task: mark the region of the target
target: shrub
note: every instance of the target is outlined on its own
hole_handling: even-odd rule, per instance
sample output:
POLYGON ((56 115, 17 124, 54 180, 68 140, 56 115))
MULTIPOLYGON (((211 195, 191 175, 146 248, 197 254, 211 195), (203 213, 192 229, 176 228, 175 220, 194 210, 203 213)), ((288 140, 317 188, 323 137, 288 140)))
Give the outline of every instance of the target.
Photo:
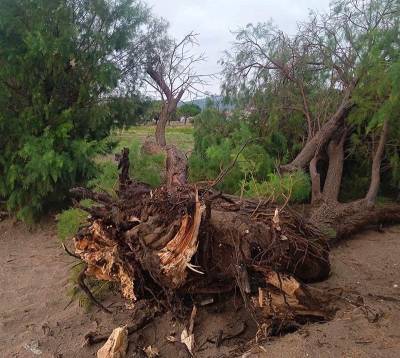
POLYGON ((56 0, 5 0, 0 2, 0 124, 0 198, 6 200, 8 209, 16 213, 18 218, 33 222, 42 213, 58 204, 64 204, 70 187, 83 183, 96 175, 96 166, 92 160, 106 148, 101 140, 107 136, 113 123, 113 107, 101 103, 101 99, 107 97, 115 90, 122 75, 120 64, 111 58, 130 47, 132 38, 147 17, 140 3, 134 0, 109 2, 105 0, 80 2, 56 0))
POLYGON ((117 166, 116 162, 107 159, 103 159, 98 165, 98 173, 95 178, 94 178, 88 182, 88 187, 93 190, 98 191, 104 191, 113 196, 115 196, 115 191, 117 187, 118 183, 118 175, 117 166))
POLYGON ((223 168, 228 167, 235 159, 240 151, 236 164, 224 178, 218 188, 229 193, 237 193, 241 188, 241 182, 251 173, 256 180, 265 180, 269 173, 273 172, 274 166, 273 159, 263 145, 264 144, 250 128, 246 122, 242 121, 239 116, 233 116, 230 118, 225 118, 223 114, 214 109, 207 109, 195 118, 194 136, 195 144, 194 151, 189 161, 189 168, 190 180, 195 181, 212 180, 216 178, 223 168), (243 150, 243 144, 248 143, 243 150))
POLYGON ((242 184, 245 188, 244 192, 246 196, 267 198, 273 201, 281 204, 287 201, 293 203, 300 203, 305 201, 309 198, 311 190, 311 182, 309 176, 301 170, 293 173, 280 176, 276 174, 269 174, 267 181, 258 182, 253 179, 247 181, 243 181, 242 184))

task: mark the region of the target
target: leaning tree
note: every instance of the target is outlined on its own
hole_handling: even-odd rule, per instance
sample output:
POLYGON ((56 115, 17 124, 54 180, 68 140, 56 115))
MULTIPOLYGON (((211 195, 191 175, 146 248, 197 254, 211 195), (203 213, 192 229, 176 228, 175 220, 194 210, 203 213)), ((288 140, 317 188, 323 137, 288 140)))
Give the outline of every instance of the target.
MULTIPOLYGON (((225 88, 228 94, 238 95, 244 87, 247 93, 263 91, 274 98, 275 112, 277 106, 283 122, 292 113, 300 114, 304 118, 302 148, 289 163, 281 165, 280 172, 292 172, 298 170, 309 170, 312 183, 312 200, 313 208, 311 218, 317 223, 333 227, 340 235, 356 229, 365 223, 399 217, 398 207, 375 208, 382 172, 382 161, 389 168, 389 155, 393 165, 398 155, 398 112, 394 109, 398 107, 397 86, 393 79, 398 70, 399 4, 395 0, 377 1, 363 1, 350 0, 333 2, 329 15, 312 14, 308 22, 300 25, 298 33, 291 37, 269 24, 250 25, 237 33, 235 45, 223 61, 226 78, 225 88), (369 173, 363 173, 370 178, 370 183, 364 198, 347 203, 339 203, 339 195, 342 182, 345 159, 352 155, 355 149, 355 138, 368 144, 363 150, 371 163, 369 173)), ((266 117, 272 111, 271 107, 266 109, 266 117)), ((392 169, 395 176, 396 165, 392 169)))

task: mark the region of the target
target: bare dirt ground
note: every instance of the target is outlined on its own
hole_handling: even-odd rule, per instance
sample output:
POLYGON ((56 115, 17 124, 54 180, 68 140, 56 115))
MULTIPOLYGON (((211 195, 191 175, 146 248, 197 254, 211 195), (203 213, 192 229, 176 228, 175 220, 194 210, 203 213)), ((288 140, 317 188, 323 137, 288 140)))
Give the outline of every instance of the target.
MULTIPOLYGON (((194 332, 198 349, 197 357, 231 357, 235 356, 258 357, 400 357, 400 227, 385 228, 384 233, 369 231, 361 234, 333 249, 331 254, 332 274, 328 280, 312 286, 331 290, 341 297, 337 303, 340 308, 332 321, 322 324, 311 324, 283 337, 273 338, 261 345, 253 344, 252 349, 244 343, 255 335, 256 329, 240 308, 233 313, 232 309, 226 310, 227 305, 235 305, 235 299, 231 299, 228 303, 211 305, 201 311, 196 318, 194 332), (225 341, 219 348, 206 340, 217 336, 221 328, 226 334, 235 332, 244 321, 248 328, 237 338, 225 341)), ((31 232, 23 224, 15 224, 10 220, 0 222, 0 357, 93 357, 100 346, 82 347, 84 335, 91 331, 104 333, 117 326, 131 322, 130 312, 124 308, 124 303, 116 298, 110 298, 104 303, 115 312, 112 316, 94 309, 88 314, 75 302, 69 305, 69 299, 66 294, 68 286, 68 270, 76 261, 64 253, 56 236, 54 223, 45 224, 31 232)), ((161 357, 185 357, 178 345, 167 342, 165 337, 175 333, 179 335, 183 326, 167 314, 158 318, 141 332, 130 337, 129 357, 139 357, 138 348, 150 345, 159 349, 161 357)))

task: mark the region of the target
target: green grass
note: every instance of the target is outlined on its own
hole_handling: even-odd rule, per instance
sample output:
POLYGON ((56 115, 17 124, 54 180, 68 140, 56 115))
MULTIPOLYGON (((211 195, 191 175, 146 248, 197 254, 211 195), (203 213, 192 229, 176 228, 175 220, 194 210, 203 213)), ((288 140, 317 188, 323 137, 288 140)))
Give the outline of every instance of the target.
MULTIPOLYGON (((58 238, 62 241, 66 241, 64 240, 71 239, 76 234, 79 228, 87 219, 88 213, 83 210, 76 208, 71 208, 64 211, 57 215, 57 230, 58 238)), ((93 204, 90 199, 80 200, 80 204, 85 207, 89 207, 93 204)))
POLYGON ((130 177, 148 184, 154 188, 160 186, 162 183, 165 170, 165 154, 163 153, 151 155, 145 154, 141 152, 141 143, 136 139, 134 139, 129 147, 130 152, 129 156, 130 162, 130 177))
POLYGON ((80 226, 86 219, 88 214, 83 211, 83 210, 75 208, 70 208, 72 209, 65 210, 57 216, 57 230, 58 236, 61 241, 66 241, 64 240, 70 239, 76 234, 80 226))
MULTIPOLYGON (((112 132, 111 139, 119 142, 114 152, 120 152, 122 148, 127 147, 129 148, 134 140, 138 141, 139 143, 143 143, 147 137, 152 136, 154 137, 155 129, 155 125, 144 125, 140 126, 137 126, 122 130, 116 130, 112 132)), ((167 144, 173 144, 183 151, 187 152, 193 149, 194 144, 193 135, 193 125, 171 125, 166 127, 166 138, 167 144)))

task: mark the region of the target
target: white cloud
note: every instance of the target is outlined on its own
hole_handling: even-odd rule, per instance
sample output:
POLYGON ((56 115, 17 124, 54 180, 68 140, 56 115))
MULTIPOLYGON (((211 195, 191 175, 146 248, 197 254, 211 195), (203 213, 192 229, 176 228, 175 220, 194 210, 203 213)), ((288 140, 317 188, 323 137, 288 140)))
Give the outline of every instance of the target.
MULTIPOLYGON (((146 2, 152 7, 155 14, 165 18, 171 23, 170 32, 174 37, 181 38, 190 31, 199 32, 200 52, 205 52, 208 61, 198 65, 198 73, 215 73, 221 71, 217 62, 221 58, 223 51, 229 49, 234 38, 231 32, 250 23, 265 22, 272 19, 275 24, 283 30, 289 33, 294 33, 296 29, 296 23, 306 19, 310 9, 322 12, 327 11, 330 0, 147 0, 146 2)), ((220 81, 216 79, 211 82, 207 90, 214 93, 219 93, 220 81)))

